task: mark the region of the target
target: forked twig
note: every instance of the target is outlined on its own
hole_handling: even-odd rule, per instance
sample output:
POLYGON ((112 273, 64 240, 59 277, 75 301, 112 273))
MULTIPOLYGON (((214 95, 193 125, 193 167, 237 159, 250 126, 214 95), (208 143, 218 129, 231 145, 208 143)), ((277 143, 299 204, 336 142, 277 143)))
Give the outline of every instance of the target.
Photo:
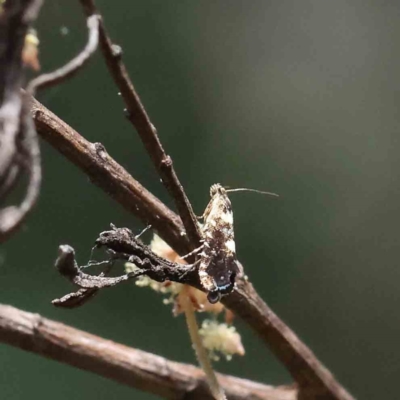
POLYGON ((59 256, 56 261, 55 265, 60 273, 75 285, 80 288, 77 292, 69 294, 60 299, 53 300, 53 304, 57 306, 71 308, 81 305, 88 300, 88 297, 92 297, 95 291, 105 288, 111 287, 142 275, 146 275, 155 281, 162 282, 168 280, 180 283, 185 283, 199 287, 198 277, 191 265, 173 263, 158 256, 147 246, 142 243, 128 228, 117 228, 112 225, 112 230, 102 232, 96 242, 96 247, 106 247, 111 256, 109 263, 112 263, 118 260, 123 260, 134 264, 138 267, 135 271, 116 277, 107 277, 102 274, 100 276, 87 274, 82 271, 87 266, 79 267, 75 259, 75 253, 73 247, 66 245, 59 246, 59 256))
POLYGON ((146 225, 151 224, 161 237, 175 249, 184 254, 190 251, 190 245, 187 235, 182 235, 184 228, 178 216, 174 213, 136 180, 120 165, 109 155, 103 145, 99 143, 91 143, 34 98, 31 98, 32 107, 31 112, 39 135, 48 142, 74 164, 80 168, 89 177, 91 182, 99 187, 127 210, 140 219, 146 225))
MULTIPOLYGON (((122 61, 122 51, 120 47, 113 44, 105 28, 103 21, 100 21, 100 46, 108 68, 110 73, 118 87, 126 107, 126 114, 128 119, 136 129, 154 165, 160 176, 163 183, 174 200, 179 214, 181 218, 190 242, 193 244, 191 250, 198 246, 201 236, 198 228, 197 221, 190 202, 187 197, 174 169, 171 157, 167 155, 163 147, 157 134, 157 130, 151 122, 149 117, 138 95, 122 61)), ((79 0, 84 8, 87 16, 99 14, 93 0, 79 0)))

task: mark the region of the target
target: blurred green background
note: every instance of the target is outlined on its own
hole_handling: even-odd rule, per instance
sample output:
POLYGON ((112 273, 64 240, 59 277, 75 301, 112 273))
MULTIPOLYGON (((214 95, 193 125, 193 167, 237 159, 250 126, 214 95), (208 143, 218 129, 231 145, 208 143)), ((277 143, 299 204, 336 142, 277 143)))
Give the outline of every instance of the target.
MULTIPOLYGON (((248 187, 277 192, 281 197, 277 200, 249 193, 233 194, 237 251, 249 277, 268 304, 300 336, 355 397, 362 399, 398 399, 397 381, 400 370, 399 268, 400 248, 400 77, 400 3, 395 1, 336 0, 228 1, 103 0, 97 2, 114 41, 123 47, 125 63, 198 214, 202 212, 209 199, 209 186, 217 182, 234 187, 248 187)), ((172 319, 170 310, 156 293, 127 284, 106 291, 79 310, 54 309, 49 301, 68 292, 71 286, 52 268, 59 243, 74 245, 81 264, 87 261, 94 238, 112 222, 139 232, 142 225, 92 184, 80 171, 46 143, 42 142, 44 179, 40 202, 22 230, 0 249, 1 302, 49 317, 113 340, 184 362, 195 362, 182 317, 172 319)), ((110 154, 156 195, 173 207, 135 132, 123 117, 123 105, 99 54, 88 67, 72 80, 39 96, 42 102, 91 141, 103 142, 110 154)), ((85 372, 0 344, 0 392, 3 399, 152 399, 156 398, 85 372)), ((41 61, 44 72, 62 65, 81 49, 86 39, 85 23, 78 1, 54 0, 46 2, 37 25, 41 41, 41 61)), ((272 384, 290 383, 290 376, 243 323, 236 321, 248 354, 217 365, 217 370, 272 384)))

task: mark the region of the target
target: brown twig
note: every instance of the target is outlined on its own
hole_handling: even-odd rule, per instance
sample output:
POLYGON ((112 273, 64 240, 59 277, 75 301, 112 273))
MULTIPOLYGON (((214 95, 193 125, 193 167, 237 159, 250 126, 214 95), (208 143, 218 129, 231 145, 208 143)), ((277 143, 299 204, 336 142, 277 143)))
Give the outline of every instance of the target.
POLYGON ((0 16, 0 181, 2 200, 15 186, 24 171, 28 174, 28 184, 26 193, 20 204, 3 208, 0 212, 0 242, 5 240, 20 227, 35 203, 39 193, 41 177, 40 154, 35 131, 29 115, 29 108, 24 103, 20 92, 23 76, 22 50, 25 42, 25 38, 28 28, 36 18, 42 3, 42 0, 22 0, 17 2, 8 1, 3 4, 0 16))
POLYGON ((141 270, 136 274, 127 274, 117 277, 107 277, 103 274, 97 275, 91 275, 84 273, 75 260, 75 251, 70 245, 61 245, 59 248, 59 256, 56 261, 55 265, 61 274, 77 286, 83 289, 100 289, 114 286, 120 283, 141 275, 141 270))
MULTIPOLYGON (((34 205, 39 195, 41 180, 41 169, 40 150, 36 133, 29 111, 30 107, 26 102, 30 99, 25 92, 21 94, 20 90, 22 79, 22 63, 21 54, 28 26, 36 17, 41 1, 24 0, 20 2, 6 2, 0 21, 0 32, 5 43, 3 50, 0 55, 0 88, 2 104, 0 110, 1 141, 0 146, 0 171, 1 193, 3 198, 12 190, 21 174, 22 169, 27 170, 28 182, 26 193, 20 204, 6 207, 0 211, 0 241, 3 241, 19 228, 34 205)), ((70 77, 83 67, 97 47, 99 17, 93 16, 88 18, 89 40, 83 51, 73 60, 61 68, 51 73, 42 75, 31 81, 27 88, 27 93, 33 93, 36 88, 54 85, 70 77)))
POLYGON ((23 68, 21 55, 25 40, 26 33, 30 24, 35 18, 41 2, 32 0, 26 0, 18 2, 7 2, 3 7, 0 18, 0 126, 0 181, 4 178, 12 163, 16 150, 16 137, 19 130, 20 118, 20 113, 22 105, 22 101, 19 92, 22 82, 22 72, 23 68))
POLYGON ((143 221, 145 225, 150 225, 169 243, 175 248, 182 252, 187 252, 191 249, 188 239, 183 233, 184 229, 178 216, 174 213, 154 196, 137 181, 121 166, 112 158, 108 155, 103 145, 89 142, 63 121, 32 97, 32 113, 38 133, 73 163, 86 173, 92 182, 101 188, 125 208, 143 221))
POLYGON ((173 263, 158 256, 147 246, 142 243, 129 229, 112 226, 112 230, 102 232, 96 242, 96 247, 106 247, 111 254, 110 260, 106 262, 110 269, 115 260, 122 260, 127 261, 136 265, 136 270, 118 277, 106 277, 103 273, 99 275, 90 275, 82 271, 83 269, 94 264, 81 267, 76 263, 74 249, 68 245, 61 245, 59 248, 59 256, 56 261, 55 266, 61 274, 74 284, 80 288, 77 292, 69 294, 60 299, 53 300, 53 304, 57 306, 71 308, 76 307, 84 303, 88 298, 93 296, 94 292, 107 287, 111 287, 142 275, 146 275, 157 282, 171 281, 190 284, 199 287, 198 275, 191 265, 173 263))
MULTIPOLYGON (((183 228, 178 217, 136 181, 106 153, 103 147, 90 143, 34 99, 32 111, 37 130, 40 135, 85 172, 90 179, 109 194, 124 207, 132 212, 146 223, 154 225, 162 238, 174 248, 182 252, 188 250, 187 237, 180 234, 183 228)), ((238 282, 238 287, 232 294, 223 298, 222 302, 237 315, 246 321, 268 346, 289 371, 301 388, 302 399, 315 399, 318 395, 325 399, 340 400, 353 400, 352 396, 345 391, 332 375, 318 360, 308 347, 300 341, 293 331, 280 320, 259 296, 250 283, 246 282, 238 282)))
MULTIPOLYGON (((210 399, 202 371, 191 365, 174 362, 161 357, 122 345, 47 319, 37 314, 29 313, 7 305, 0 305, 0 341, 8 344, 79 368, 132 387, 149 392, 168 399, 182 399, 191 400, 210 399)), ((219 378, 230 400, 297 400, 297 389, 293 386, 274 387, 226 375, 220 375, 219 378)))
MULTIPOLYGON (((174 201, 188 236, 191 244, 191 250, 197 247, 201 238, 195 214, 182 186, 174 170, 171 157, 165 152, 157 134, 157 130, 151 122, 149 117, 138 95, 122 61, 122 51, 120 47, 113 44, 107 33, 103 22, 101 20, 100 27, 100 41, 101 49, 110 73, 118 87, 126 107, 126 114, 128 119, 136 129, 150 157, 164 184, 174 201)), ((80 0, 85 12, 87 16, 98 14, 93 0, 80 0)))
MULTIPOLYGON (((14 205, 3 208, 0 212, 0 241, 7 239, 11 234, 19 228, 35 204, 39 196, 41 181, 41 163, 39 143, 34 124, 29 112, 29 106, 26 98, 23 94, 23 102, 21 112, 21 124, 18 143, 19 154, 16 158, 16 162, 20 165, 27 171, 28 179, 28 183, 26 192, 22 202, 18 205, 14 205)), ((8 192, 13 188, 6 182, 9 186, 5 188, 5 192, 8 192)), ((11 183, 15 185, 17 174, 11 183)))
POLYGON ((72 77, 87 64, 93 54, 96 50, 98 45, 99 29, 99 16, 93 15, 87 19, 87 25, 89 33, 87 44, 81 52, 74 58, 65 65, 58 69, 50 73, 42 74, 30 82, 26 89, 28 93, 33 94, 37 89, 41 89, 56 85, 72 77))

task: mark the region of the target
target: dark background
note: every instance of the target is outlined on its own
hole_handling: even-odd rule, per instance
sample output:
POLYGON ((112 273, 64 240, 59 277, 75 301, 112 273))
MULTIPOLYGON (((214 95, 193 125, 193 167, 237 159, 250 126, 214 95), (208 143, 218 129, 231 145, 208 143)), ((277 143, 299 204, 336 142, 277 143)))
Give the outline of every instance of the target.
MULTIPOLYGON (((274 311, 304 340, 331 371, 359 399, 395 399, 398 392, 400 323, 399 319, 400 199, 400 81, 400 6, 398 2, 293 0, 281 1, 102 1, 97 2, 114 41, 123 47, 125 63, 198 214, 202 213, 209 198, 209 186, 217 182, 234 187, 248 187, 277 192, 281 197, 277 200, 250 193, 232 194, 238 255, 255 287, 274 311)), ((87 261, 94 238, 112 222, 139 231, 143 225, 90 183, 87 177, 46 143, 42 142, 44 180, 39 203, 23 229, 0 249, 1 301, 64 322, 99 335, 182 362, 195 362, 182 317, 172 319, 170 310, 155 293, 129 284, 105 291, 84 307, 72 311, 53 308, 49 301, 68 292, 71 286, 52 268, 59 244, 68 243, 75 247, 81 264, 87 261)), ((39 99, 89 140, 102 142, 110 154, 156 195, 173 207, 137 136, 122 114, 123 105, 98 53, 88 67, 69 82, 40 94, 39 99)), ((100 377, 0 344, 0 392, 3 399, 151 399, 155 398, 100 377)), ((85 23, 78 1, 54 0, 45 2, 38 24, 43 72, 61 65, 80 50, 86 39, 85 23)), ((292 381, 283 368, 245 325, 237 321, 248 354, 216 365, 218 370, 271 384, 283 384, 292 381)))

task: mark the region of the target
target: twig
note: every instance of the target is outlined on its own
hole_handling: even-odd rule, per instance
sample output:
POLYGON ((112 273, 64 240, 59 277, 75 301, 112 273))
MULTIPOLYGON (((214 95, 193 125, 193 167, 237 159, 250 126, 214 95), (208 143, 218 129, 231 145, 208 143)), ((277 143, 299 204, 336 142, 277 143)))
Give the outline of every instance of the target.
MULTIPOLYGON (((119 344, 42 317, 37 314, 29 313, 7 305, 0 305, 0 341, 8 344, 79 368, 132 387, 172 400, 191 400, 210 399, 202 371, 193 366, 170 361, 164 358, 119 344)), ((292 386, 274 387, 226 375, 219 375, 220 380, 226 391, 230 400, 297 400, 297 389, 292 386)))
MULTIPOLYGON (((201 238, 196 218, 191 205, 179 180, 173 167, 173 163, 171 157, 166 154, 159 139, 156 129, 152 123, 137 93, 122 61, 122 51, 120 47, 113 44, 106 31, 103 21, 100 21, 100 41, 101 49, 110 73, 118 87, 126 107, 126 114, 128 119, 136 129, 149 155, 165 186, 174 200, 180 216, 191 244, 191 250, 197 247, 201 238)), ((88 16, 93 15, 98 13, 93 0, 80 0, 85 12, 88 16)))
POLYGON ((191 265, 173 263, 158 256, 147 246, 137 239, 129 229, 125 228, 117 228, 112 225, 112 230, 108 231, 102 232, 96 242, 97 247, 105 246, 112 255, 108 263, 110 264, 117 260, 129 261, 137 266, 136 270, 118 277, 106 277, 103 273, 99 276, 86 274, 81 270, 86 267, 79 267, 75 259, 75 253, 72 247, 68 245, 61 245, 59 248, 59 255, 55 264, 60 273, 74 284, 81 289, 77 292, 69 294, 60 299, 53 300, 53 304, 57 306, 71 308, 79 306, 88 300, 94 293, 93 291, 114 286, 142 275, 146 275, 152 279, 159 282, 163 282, 167 280, 183 283, 188 283, 193 285, 199 287, 198 277, 191 265))
POLYGON ((7 172, 0 184, 0 202, 7 197, 7 196, 11 191, 19 179, 21 175, 21 169, 19 163, 15 163, 9 167, 7 172))
MULTIPOLYGON (((189 250, 187 243, 187 237, 180 234, 184 229, 178 217, 136 181, 104 151, 103 146, 99 152, 99 145, 94 145, 87 141, 75 131, 38 102, 34 101, 32 110, 37 130, 40 135, 85 172, 89 178, 124 207, 140 218, 147 226, 148 222, 155 227, 163 239, 172 247, 182 253, 189 250)), ((238 282, 237 289, 228 296, 222 298, 222 302, 237 315, 246 321, 285 366, 299 385, 304 395, 303 399, 315 399, 317 395, 327 400, 353 400, 352 396, 338 383, 332 375, 319 361, 311 351, 284 322, 280 320, 260 297, 249 282, 238 282)))
POLYGON ((41 177, 40 154, 35 130, 29 114, 29 107, 25 104, 20 92, 23 75, 23 68, 21 54, 25 42, 25 38, 28 28, 36 18, 42 3, 42 0, 23 0, 16 2, 9 1, 2 5, 2 11, 0 17, 0 180, 2 200, 15 186, 22 174, 22 169, 28 172, 28 183, 27 190, 21 203, 4 208, 0 212, 0 242, 5 241, 23 222, 35 203, 39 193, 41 177))
POLYGON ((58 84, 70 78, 85 66, 97 48, 98 44, 99 30, 99 21, 100 17, 96 15, 92 15, 87 20, 87 25, 89 32, 88 40, 85 47, 76 57, 60 68, 50 73, 43 74, 32 80, 27 87, 27 93, 33 94, 37 89, 41 89, 58 84))
POLYGON ((165 240, 175 248, 183 253, 191 251, 187 236, 183 235, 184 229, 178 216, 162 203, 129 174, 124 168, 108 155, 104 146, 99 143, 92 143, 88 141, 63 121, 32 97, 32 113, 38 133, 73 163, 79 167, 83 172, 87 174, 90 180, 118 202, 126 209, 135 215, 147 225, 151 225, 159 234, 165 240))
POLYGON ((92 288, 90 289, 79 289, 78 291, 70 293, 58 299, 52 300, 52 304, 57 307, 66 308, 76 308, 81 306, 94 297, 100 290, 96 288, 92 288))
MULTIPOLYGON (((20 204, 7 207, 0 211, 0 242, 3 241, 19 228, 35 204, 39 195, 41 182, 41 164, 39 143, 34 124, 29 112, 29 107, 26 99, 24 95, 21 113, 21 128, 18 136, 20 137, 18 142, 19 152, 17 161, 28 171, 28 186, 24 198, 20 204)), ((4 190, 7 192, 12 189, 10 185, 4 190)), ((12 183, 16 182, 15 178, 12 183)))
POLYGON ((136 274, 125 274, 119 277, 105 277, 103 273, 99 276, 90 275, 82 272, 80 268, 79 268, 75 259, 75 251, 71 246, 65 245, 61 245, 59 248, 59 256, 55 262, 56 267, 62 275, 66 277, 74 284, 83 289, 100 289, 114 286, 120 283, 141 275, 141 270, 136 274))
MULTIPOLYGON (((1 133, 0 154, 0 181, 3 186, 1 190, 3 197, 11 191, 20 176, 20 165, 27 171, 28 179, 27 191, 21 203, 4 208, 0 212, 0 241, 4 241, 21 226, 27 215, 32 209, 39 195, 41 180, 41 169, 40 150, 34 125, 29 114, 28 96, 20 91, 22 72, 22 66, 21 53, 28 25, 36 17, 41 1, 25 0, 19 3, 15 2, 10 7, 11 2, 6 3, 1 22, 1 28, 6 44, 5 49, 0 55, 0 64, 2 68, 0 72, 2 86, 0 87, 3 103, 0 109, 0 125, 3 129, 1 133), (9 52, 6 48, 11 45, 9 52), (19 131, 16 129, 18 121, 19 131)), ((42 75, 31 81, 27 88, 27 93, 33 93, 37 87, 44 87, 56 84, 72 76, 86 63, 97 47, 99 16, 88 17, 89 39, 84 50, 74 59, 63 67, 51 73, 42 75)))
POLYGON ((21 55, 25 40, 25 36, 29 26, 35 19, 42 2, 39 0, 24 0, 17 2, 8 2, 2 6, 3 8, 0 19, 0 127, 0 179, 5 176, 12 163, 16 150, 16 137, 19 129, 20 119, 20 114, 22 103, 19 92, 22 82, 22 64, 21 55))

